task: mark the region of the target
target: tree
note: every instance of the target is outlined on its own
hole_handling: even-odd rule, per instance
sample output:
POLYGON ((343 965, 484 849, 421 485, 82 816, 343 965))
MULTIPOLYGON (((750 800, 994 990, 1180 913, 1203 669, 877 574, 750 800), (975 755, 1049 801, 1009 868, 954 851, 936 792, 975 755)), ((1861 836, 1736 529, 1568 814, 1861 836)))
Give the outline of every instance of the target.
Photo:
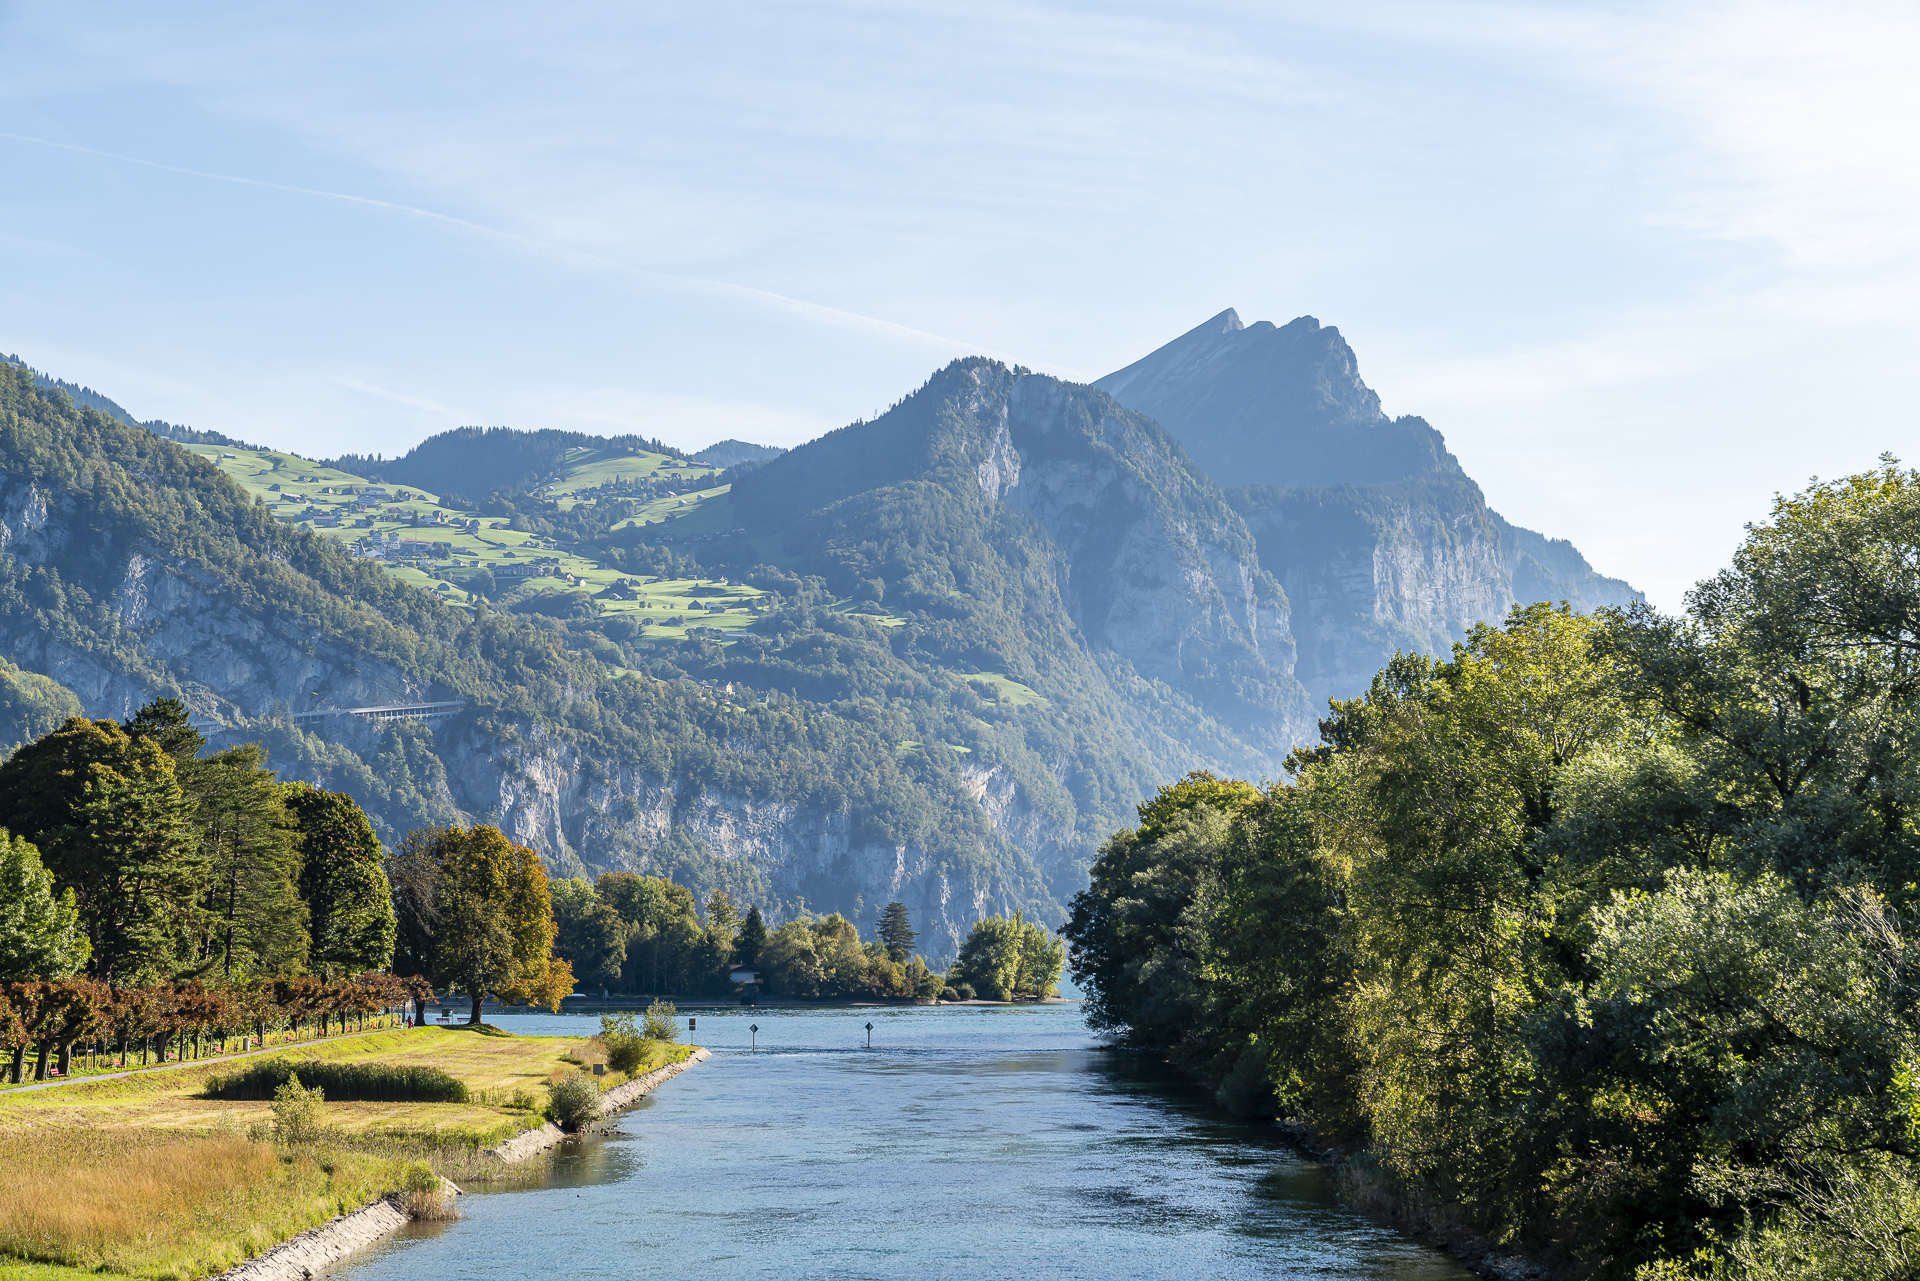
POLYGON ((767 930, 760 909, 755 905, 750 907, 735 943, 734 961, 736 965, 746 968, 758 967, 767 939, 767 930))
POLYGON ((87 961, 89 944, 81 926, 72 889, 55 892, 52 875, 44 869, 38 852, 31 843, 0 828, 0 982, 24 979, 60 979, 70 976, 87 961))
POLYGON ((903 903, 895 901, 889 903, 883 911, 877 933, 886 950, 889 957, 894 963, 904 965, 912 954, 917 942, 917 935, 911 926, 908 910, 903 903))
POLYGON ((150 740, 178 764, 196 760, 207 741, 190 723, 190 714, 185 704, 177 698, 167 697, 150 701, 121 726, 130 737, 150 740))
POLYGON ((440 831, 434 844, 440 871, 436 908, 438 919, 434 942, 436 982, 472 1000, 471 1023, 480 1024, 483 999, 520 987, 558 1006, 553 990, 560 982, 551 957, 555 931, 547 874, 533 850, 511 843, 495 827, 481 826, 440 831))
POLYGON ((395 913, 395 943, 393 963, 396 972, 424 976, 436 973, 436 941, 440 928, 439 895, 442 879, 441 846, 450 836, 448 828, 415 829, 405 837, 399 849, 390 853, 386 867, 395 913))
POLYGON ((556 925, 556 950, 587 985, 605 987, 618 985, 625 960, 629 928, 618 912, 599 898, 593 887, 581 878, 554 881, 550 886, 556 925))
MULTIPOLYGON (((197 959, 227 982, 252 974, 292 974, 306 969, 309 958, 309 910, 299 891, 300 861, 296 831, 272 772, 264 768, 265 751, 257 744, 246 744, 203 759, 187 759, 177 764, 194 804, 193 821, 200 843, 199 860, 206 877, 199 921, 203 931, 197 959)), ((137 740, 161 747, 171 740, 178 751, 188 750, 188 740, 162 731, 137 740)))
POLYGON ((349 796, 296 782, 282 788, 286 806, 299 831, 301 859, 299 890, 309 912, 310 951, 309 964, 312 969, 350 974, 385 968, 393 962, 396 937, 395 897, 382 863, 380 844, 366 815, 349 796))

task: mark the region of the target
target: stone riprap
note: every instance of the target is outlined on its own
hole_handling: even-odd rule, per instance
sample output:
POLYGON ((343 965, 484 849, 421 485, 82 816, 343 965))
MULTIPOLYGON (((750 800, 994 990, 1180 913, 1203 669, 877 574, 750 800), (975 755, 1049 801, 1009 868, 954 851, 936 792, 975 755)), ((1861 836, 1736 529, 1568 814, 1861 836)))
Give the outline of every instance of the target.
MULTIPOLYGON (((215 1281, 308 1281, 318 1270, 378 1241, 410 1220, 389 1198, 382 1198, 356 1211, 299 1234, 276 1247, 221 1274, 215 1281)), ((710 1051, 699 1047, 684 1061, 654 1070, 606 1092, 601 1104, 601 1115, 608 1115, 631 1104, 692 1065, 710 1057, 710 1051)), ((487 1154, 505 1162, 517 1161, 553 1147, 566 1135, 550 1122, 489 1150, 487 1154)), ((451 1194, 459 1195, 459 1189, 447 1182, 451 1194)))

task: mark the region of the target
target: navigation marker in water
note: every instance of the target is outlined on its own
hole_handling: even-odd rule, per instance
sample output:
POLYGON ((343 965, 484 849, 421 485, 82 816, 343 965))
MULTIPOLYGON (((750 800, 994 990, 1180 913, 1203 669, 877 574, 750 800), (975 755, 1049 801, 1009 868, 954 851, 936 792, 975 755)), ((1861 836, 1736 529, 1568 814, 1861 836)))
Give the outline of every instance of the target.
POLYGON ((872 1033, 874 1025, 870 1021, 864 1025, 868 1035, 868 1048, 871 1049, 871 1043, 872 1033))
POLYGON ((750 1033, 752 1033, 752 1040, 750 1046, 750 1052, 757 1052, 757 1023, 750 1025, 750 1033))

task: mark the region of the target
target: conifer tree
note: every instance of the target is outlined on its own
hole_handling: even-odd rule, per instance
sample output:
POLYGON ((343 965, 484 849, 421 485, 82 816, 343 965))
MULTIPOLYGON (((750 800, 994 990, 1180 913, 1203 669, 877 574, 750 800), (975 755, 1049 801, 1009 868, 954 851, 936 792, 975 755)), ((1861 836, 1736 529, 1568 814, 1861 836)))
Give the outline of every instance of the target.
POLYGON ((878 937, 886 948, 890 960, 898 964, 905 964, 912 954, 917 941, 917 933, 912 929, 908 910, 903 903, 896 901, 889 903, 884 910, 878 928, 878 937))
POLYGON ((757 966, 766 943, 768 933, 760 909, 755 905, 750 907, 735 943, 735 963, 740 966, 750 968, 757 966))
POLYGON ((194 822, 207 875, 201 915, 200 962, 226 981, 255 974, 292 974, 305 970, 308 958, 308 910, 299 893, 297 834, 272 772, 264 768, 264 748, 249 743, 181 766, 195 801, 194 822))

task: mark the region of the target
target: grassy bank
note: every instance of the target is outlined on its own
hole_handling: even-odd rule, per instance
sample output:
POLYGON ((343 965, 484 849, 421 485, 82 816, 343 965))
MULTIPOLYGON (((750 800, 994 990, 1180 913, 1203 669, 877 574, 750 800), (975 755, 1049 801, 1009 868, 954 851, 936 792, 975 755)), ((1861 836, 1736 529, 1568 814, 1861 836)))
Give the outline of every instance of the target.
MULTIPOLYGON (((271 1101, 204 1097, 209 1079, 241 1065, 213 1062, 172 1071, 0 1096, 0 1281, 32 1281, 100 1274, 185 1280, 214 1274, 303 1230, 404 1186, 406 1169, 423 1161, 460 1184, 498 1173, 483 1150, 543 1123, 547 1081, 606 1060, 597 1041, 510 1036, 492 1029, 425 1027, 300 1046, 287 1057, 336 1063, 438 1068, 465 1083, 469 1100, 458 1103, 329 1102, 323 1105, 318 1136, 295 1144, 273 1139, 271 1101)), ((691 1048, 650 1042, 648 1060, 634 1074, 686 1058, 691 1048)), ((629 1078, 609 1072, 595 1082, 608 1089, 629 1078)))

